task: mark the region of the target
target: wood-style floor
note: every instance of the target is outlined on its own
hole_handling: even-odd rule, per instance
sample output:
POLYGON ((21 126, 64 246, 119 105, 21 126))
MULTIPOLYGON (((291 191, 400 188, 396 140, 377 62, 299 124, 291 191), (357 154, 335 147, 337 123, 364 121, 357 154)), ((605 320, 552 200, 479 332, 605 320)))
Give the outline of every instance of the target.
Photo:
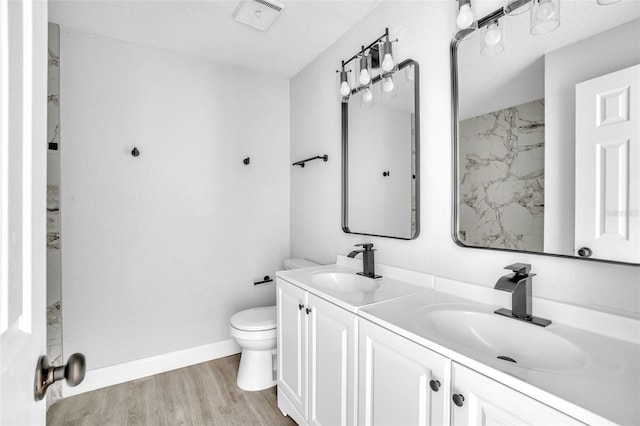
POLYGON ((50 407, 47 413, 47 426, 71 425, 89 425, 93 426, 110 425, 272 425, 296 425, 291 419, 282 415, 277 407, 275 387, 260 392, 247 392, 237 388, 236 379, 240 355, 234 355, 212 361, 125 383, 67 398, 57 402, 50 407))

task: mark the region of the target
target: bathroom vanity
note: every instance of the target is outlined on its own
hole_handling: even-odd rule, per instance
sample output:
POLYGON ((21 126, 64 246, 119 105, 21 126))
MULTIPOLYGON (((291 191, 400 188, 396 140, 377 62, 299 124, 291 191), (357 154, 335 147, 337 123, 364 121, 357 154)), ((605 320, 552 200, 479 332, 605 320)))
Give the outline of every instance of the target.
POLYGON ((636 399, 640 393, 640 351, 637 339, 640 327, 637 321, 534 298, 534 312, 552 320, 552 324, 544 328, 493 314, 496 308, 509 307, 510 295, 491 289, 382 265, 376 269, 384 278, 373 280, 355 275, 361 263, 338 255, 338 264, 277 273, 278 332, 278 407, 299 424, 424 425, 504 424, 511 425, 640 424, 640 412, 636 399))

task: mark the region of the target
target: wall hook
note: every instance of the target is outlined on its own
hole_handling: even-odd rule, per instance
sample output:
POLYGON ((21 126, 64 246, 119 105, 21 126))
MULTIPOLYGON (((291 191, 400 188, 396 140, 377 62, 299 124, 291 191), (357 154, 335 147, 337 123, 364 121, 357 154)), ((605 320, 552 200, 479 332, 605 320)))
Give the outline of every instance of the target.
POLYGON ((382 173, 384 177, 386 177, 390 176, 390 171, 383 171, 383 173, 382 173))
POLYGON ((138 157, 140 155, 140 151, 136 148, 138 147, 134 147, 132 151, 131 150, 131 155, 134 157, 138 157))
POLYGON ((248 165, 250 164, 250 157, 246 157, 243 161, 243 164, 248 165))

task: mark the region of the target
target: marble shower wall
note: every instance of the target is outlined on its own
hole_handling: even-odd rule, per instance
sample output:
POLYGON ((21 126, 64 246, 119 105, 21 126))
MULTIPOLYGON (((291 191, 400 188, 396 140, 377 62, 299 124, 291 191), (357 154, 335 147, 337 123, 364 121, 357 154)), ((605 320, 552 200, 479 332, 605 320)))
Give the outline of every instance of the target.
POLYGON ((465 245, 498 248, 505 248, 539 252, 543 250, 544 210, 544 98, 461 121, 459 127, 459 198, 458 237, 465 245))
MULTIPOLYGON (((61 262, 60 239, 60 200, 59 196, 60 180, 60 121, 59 96, 60 92, 59 35, 59 25, 49 23, 48 32, 48 90, 47 133, 48 148, 47 153, 47 354, 52 365, 63 365, 62 352, 62 336, 61 317, 62 313, 61 296, 61 262)), ((51 386, 47 396, 47 407, 62 397, 60 381, 51 386)))

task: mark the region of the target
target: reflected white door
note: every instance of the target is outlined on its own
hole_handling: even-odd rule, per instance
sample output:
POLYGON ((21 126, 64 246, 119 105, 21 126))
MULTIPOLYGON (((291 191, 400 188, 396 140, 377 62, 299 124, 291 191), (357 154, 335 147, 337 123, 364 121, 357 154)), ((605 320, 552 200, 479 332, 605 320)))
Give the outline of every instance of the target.
POLYGON ((579 250, 586 247, 592 251, 593 257, 640 264, 640 64, 577 84, 576 89, 576 179, 575 246, 576 254, 582 255, 579 250))
POLYGON ((0 425, 41 425, 45 423, 45 401, 34 401, 34 374, 38 356, 45 354, 46 246, 46 116, 47 48, 47 3, 39 0, 0 0, 0 163, 0 392, 0 425))

